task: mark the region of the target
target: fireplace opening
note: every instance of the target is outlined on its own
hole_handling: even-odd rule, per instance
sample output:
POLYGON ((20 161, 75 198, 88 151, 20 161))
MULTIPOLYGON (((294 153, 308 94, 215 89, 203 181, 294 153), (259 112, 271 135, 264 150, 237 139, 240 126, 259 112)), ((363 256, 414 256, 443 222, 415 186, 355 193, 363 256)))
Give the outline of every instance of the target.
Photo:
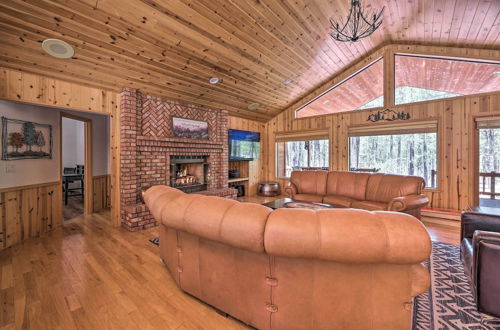
POLYGON ((170 157, 170 186, 177 188, 187 193, 197 192, 207 190, 209 178, 209 173, 210 165, 208 161, 208 156, 197 155, 193 156, 189 155, 176 155, 170 157))

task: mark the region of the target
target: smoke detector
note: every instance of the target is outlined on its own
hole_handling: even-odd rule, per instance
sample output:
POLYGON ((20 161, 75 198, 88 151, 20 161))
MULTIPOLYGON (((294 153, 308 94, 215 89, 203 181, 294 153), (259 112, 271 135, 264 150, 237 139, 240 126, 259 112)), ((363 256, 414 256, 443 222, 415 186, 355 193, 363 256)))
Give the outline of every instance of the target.
POLYGON ((215 84, 219 83, 220 79, 217 77, 212 77, 209 79, 209 83, 211 84, 215 84))
POLYGON ((64 59, 70 58, 74 55, 74 51, 73 47, 66 42, 58 39, 47 39, 42 42, 42 49, 50 55, 57 58, 64 59))

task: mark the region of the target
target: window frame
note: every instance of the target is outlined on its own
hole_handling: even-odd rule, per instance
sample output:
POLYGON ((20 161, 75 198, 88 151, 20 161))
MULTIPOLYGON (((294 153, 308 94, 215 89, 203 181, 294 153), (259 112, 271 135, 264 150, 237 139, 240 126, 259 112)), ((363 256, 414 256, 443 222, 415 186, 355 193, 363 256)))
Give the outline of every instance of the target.
POLYGON ((342 80, 318 95, 298 108, 294 112, 294 119, 304 119, 330 115, 338 113, 344 113, 354 111, 359 111, 379 109, 384 108, 386 103, 385 86, 386 82, 385 67, 385 56, 382 55, 377 58, 361 68, 342 80), (379 107, 375 107, 366 109, 355 109, 324 114, 320 115, 303 117, 302 118, 298 117, 298 112, 325 95, 332 91, 336 88, 345 83, 356 76, 372 66, 378 63, 379 61, 383 61, 384 72, 383 77, 382 83, 383 87, 383 92, 381 96, 383 96, 383 106, 379 107))
MULTIPOLYGON (((499 65, 499 72, 500 70, 500 61, 481 59, 476 58, 472 57, 464 57, 442 56, 429 54, 415 53, 397 52, 392 53, 392 62, 391 87, 389 91, 391 101, 389 105, 390 107, 405 106, 416 104, 419 104, 427 102, 436 102, 440 100, 451 100, 456 98, 472 96, 473 95, 477 95, 495 93, 500 91, 486 92, 482 92, 478 93, 461 95, 449 97, 418 101, 414 102, 402 103, 396 104, 396 56, 413 57, 422 58, 426 59, 443 60, 462 62, 482 63, 485 64, 499 65)), ((386 97, 384 94, 384 101, 386 97)))
MULTIPOLYGON (((328 141, 328 171, 330 171, 331 167, 331 140, 329 136, 328 137, 324 136, 326 137, 322 139, 315 139, 297 140, 281 141, 277 141, 275 140, 275 172, 275 177, 279 179, 290 179, 290 176, 281 176, 278 170, 279 162, 279 151, 278 144, 281 143, 285 143, 294 141, 299 142, 303 142, 317 140, 323 140, 328 141)), ((308 148, 308 162, 309 160, 309 154, 310 150, 308 148)), ((285 160, 286 158, 286 153, 285 155, 285 160)))
MULTIPOLYGON (((436 176, 436 187, 424 187, 423 190, 425 192, 441 192, 440 181, 441 175, 443 170, 442 166, 441 157, 441 152, 442 148, 441 143, 441 137, 442 133, 441 128, 441 118, 430 118, 427 120, 409 120, 402 123, 398 123, 410 127, 419 125, 426 122, 435 122, 436 144, 436 167, 437 171, 436 176)), ((365 128, 367 132, 376 127, 393 127, 402 126, 395 123, 381 123, 373 125, 355 125, 347 127, 347 148, 346 167, 348 171, 351 171, 350 165, 351 147, 350 138, 356 136, 378 136, 384 134, 379 134, 367 135, 353 135, 349 134, 349 130, 353 129, 361 129, 365 128)), ((402 132, 404 133, 399 134, 412 134, 402 132)))

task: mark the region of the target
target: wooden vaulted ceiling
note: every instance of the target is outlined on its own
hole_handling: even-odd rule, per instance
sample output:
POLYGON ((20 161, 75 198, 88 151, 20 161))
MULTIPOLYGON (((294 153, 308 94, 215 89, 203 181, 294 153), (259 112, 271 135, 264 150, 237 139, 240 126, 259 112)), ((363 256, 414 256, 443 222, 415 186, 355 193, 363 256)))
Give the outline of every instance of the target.
POLYGON ((364 0, 365 6, 379 9, 385 5, 383 26, 371 36, 355 43, 334 42, 329 36, 329 18, 346 17, 351 0, 92 0, 0 0, 0 65, 115 91, 128 86, 138 88, 148 93, 179 101, 228 110, 232 115, 266 121, 331 77, 379 46, 391 42, 413 42, 441 45, 493 48, 500 44, 500 0, 364 0), (47 38, 60 38, 75 46, 75 57, 66 61, 52 58, 41 50, 40 43, 47 38), (218 85, 211 85, 208 81, 213 75, 222 79, 218 85), (250 103, 260 103, 256 110, 248 110, 250 103), (293 79, 292 83, 284 85, 285 79, 293 79))

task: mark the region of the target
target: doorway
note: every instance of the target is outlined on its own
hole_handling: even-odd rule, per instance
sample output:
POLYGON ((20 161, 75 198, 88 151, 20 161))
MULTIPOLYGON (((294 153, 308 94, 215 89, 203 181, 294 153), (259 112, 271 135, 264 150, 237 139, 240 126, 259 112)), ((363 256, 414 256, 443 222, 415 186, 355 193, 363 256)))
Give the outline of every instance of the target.
POLYGON ((61 112, 61 180, 63 192, 62 196, 63 216, 64 221, 76 218, 83 215, 92 213, 92 161, 91 157, 92 153, 92 120, 71 114, 61 112))
POLYGON ((483 121, 478 123, 478 140, 479 144, 478 153, 478 180, 479 186, 478 192, 479 204, 480 206, 500 208, 500 127, 497 128, 496 121, 483 121))

